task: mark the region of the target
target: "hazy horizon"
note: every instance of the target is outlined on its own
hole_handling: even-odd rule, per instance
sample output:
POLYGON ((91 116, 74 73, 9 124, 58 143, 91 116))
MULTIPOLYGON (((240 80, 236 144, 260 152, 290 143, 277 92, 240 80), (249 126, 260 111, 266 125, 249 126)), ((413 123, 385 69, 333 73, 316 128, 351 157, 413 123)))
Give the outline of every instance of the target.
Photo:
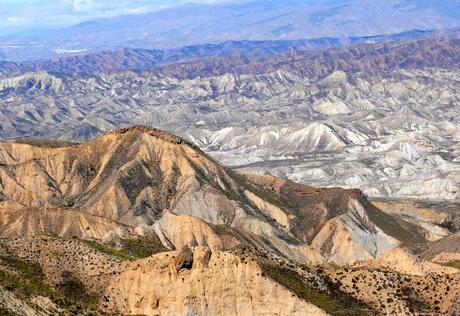
POLYGON ((200 3, 205 4, 235 2, 242 2, 237 0, 156 0, 145 0, 135 1, 125 0, 117 1, 95 0, 59 0, 55 1, 37 0, 0 0, 0 36, 30 33, 45 30, 66 27, 93 20, 95 19, 115 17, 130 14, 139 14, 158 11, 164 9, 182 5, 188 3, 200 3))

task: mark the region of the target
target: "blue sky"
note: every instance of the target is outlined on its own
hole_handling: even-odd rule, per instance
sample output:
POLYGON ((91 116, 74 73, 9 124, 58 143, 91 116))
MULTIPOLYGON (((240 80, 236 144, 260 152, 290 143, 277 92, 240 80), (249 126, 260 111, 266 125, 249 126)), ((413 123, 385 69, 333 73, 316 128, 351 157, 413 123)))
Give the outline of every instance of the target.
POLYGON ((110 17, 126 14, 141 13, 158 10, 169 7, 189 2, 204 3, 230 2, 231 0, 138 0, 134 1, 126 0, 0 0, 0 35, 51 28, 60 27, 76 24, 80 22, 97 18, 110 17))

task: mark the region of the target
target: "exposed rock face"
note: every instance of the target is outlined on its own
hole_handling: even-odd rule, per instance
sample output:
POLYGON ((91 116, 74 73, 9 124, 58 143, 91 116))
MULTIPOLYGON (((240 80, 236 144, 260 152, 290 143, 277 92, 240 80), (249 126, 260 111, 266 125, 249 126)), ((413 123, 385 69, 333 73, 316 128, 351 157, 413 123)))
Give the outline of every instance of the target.
MULTIPOLYGON (((459 245, 460 237, 460 232, 456 232, 456 233, 435 242, 431 244, 429 248, 424 252, 424 256, 430 258, 437 257, 435 256, 446 254, 454 254, 460 252, 460 243, 459 245)), ((451 261, 458 261, 455 259, 451 261)))
POLYGON ((415 225, 422 231, 425 238, 433 242, 441 240, 448 236, 453 232, 459 231, 460 225, 460 215, 458 211, 460 209, 460 205, 458 201, 448 201, 434 202, 425 200, 415 201, 398 199, 394 201, 388 200, 379 200, 373 201, 373 204, 387 213, 400 218, 415 225))
POLYGON ((183 246, 181 250, 176 256, 174 260, 174 265, 176 269, 177 272, 179 272, 183 269, 191 270, 193 265, 193 253, 189 246, 183 246))
POLYGON ((312 242, 312 246, 317 249, 320 249, 323 254, 331 261, 338 264, 342 264, 379 257, 387 251, 397 247, 401 243, 396 239, 387 235, 378 227, 370 221, 363 208, 355 203, 351 202, 350 211, 328 222, 315 237, 312 242))
POLYGON ((49 234, 63 236, 80 236, 86 238, 92 238, 101 239, 108 238, 113 235, 118 236, 128 236, 133 234, 133 227, 102 216, 92 215, 81 211, 70 209, 65 210, 58 208, 49 209, 45 208, 26 207, 13 203, 4 202, 0 207, 0 225, 4 228, 0 233, 0 237, 5 238, 16 236, 34 236, 42 234, 49 234))
POLYGON ((395 248, 398 243, 376 229, 365 215, 364 198, 359 191, 336 189, 315 189, 273 178, 243 177, 220 166, 195 147, 180 138, 162 131, 141 126, 116 130, 87 144, 66 144, 43 142, 6 142, 0 144, 0 180, 3 199, 0 203, 2 232, 3 237, 16 237, 50 234, 107 240, 154 232, 167 248, 176 249, 191 244, 227 249, 243 244, 281 253, 294 260, 302 262, 321 262, 324 256, 334 262, 343 263, 380 255, 380 247, 395 248), (344 221, 343 226, 353 231, 353 221, 358 220, 370 233, 364 237, 358 234, 347 235, 352 244, 376 243, 379 249, 356 250, 344 258, 333 257, 322 243, 330 239, 330 235, 323 233, 317 235, 326 223, 349 212, 354 220, 344 221), (272 198, 267 187, 273 181, 281 190, 272 198), (219 233, 222 227, 231 235, 219 233))
MULTIPOLYGON (((79 144, 56 141, 21 140, 0 143, 0 311, 36 315, 53 315, 59 313, 86 315, 105 313, 135 315, 317 315, 370 314, 381 312, 397 314, 445 313, 459 309, 460 282, 455 253, 447 254, 445 248, 456 240, 458 232, 431 244, 422 227, 385 204, 386 213, 372 205, 360 191, 337 188, 316 188, 269 176, 238 174, 218 164, 185 140, 163 131, 142 126, 134 126, 113 131, 88 143, 79 144), (424 252, 429 262, 410 253, 410 249, 424 252), (435 295, 427 295, 426 287, 435 295)), ((424 223, 439 227, 439 219, 452 221, 450 216, 420 210, 416 213, 432 220, 424 223)))
MULTIPOLYGON (((45 306, 38 304, 35 305, 42 307, 42 311, 34 307, 36 306, 31 306, 22 300, 18 299, 12 292, 4 290, 0 288, 0 313, 7 315, 6 313, 12 313, 11 309, 12 310, 19 315, 32 316, 47 316, 52 314, 50 313, 58 313, 63 311, 55 307, 53 303, 49 304, 48 303, 45 298, 45 306)), ((44 298, 40 298, 36 297, 34 303, 44 303, 39 301, 44 298)))
POLYGON ((359 266, 370 267, 375 267, 393 270, 405 275, 427 276, 431 274, 442 275, 453 275, 459 273, 458 269, 452 267, 439 265, 431 262, 426 262, 399 248, 388 251, 387 253, 376 260, 370 261, 365 261, 358 264, 359 266))
POLYGON ((195 217, 186 215, 176 215, 169 211, 164 211, 162 217, 154 224, 153 229, 164 245, 171 249, 180 249, 185 246, 190 245, 196 246, 198 245, 207 246, 214 249, 221 249, 232 248, 239 244, 239 242, 235 237, 229 236, 221 236, 214 228, 204 221, 195 217))
POLYGON ((190 256, 194 257, 193 268, 176 274, 176 258, 184 256, 183 251, 159 255, 125 266, 120 274, 114 278, 107 292, 113 308, 125 314, 162 315, 328 315, 324 311, 313 305, 303 301, 286 289, 267 278, 262 276, 262 271, 255 263, 245 262, 234 254, 214 251, 208 263, 206 255, 209 249, 203 248, 195 248, 193 252, 187 247, 190 256), (171 260, 171 255, 176 256, 175 260, 171 260))
POLYGON ((276 68, 256 75, 235 73, 189 79, 181 79, 152 72, 120 72, 79 77, 50 74, 45 72, 31 73, 0 79, 1 121, 0 138, 32 137, 84 141, 95 138, 114 128, 128 124, 146 124, 172 131, 190 140, 223 164, 245 172, 273 175, 316 186, 334 185, 349 188, 360 188, 368 196, 413 197, 437 199, 457 199, 459 192, 458 142, 459 136, 458 109, 456 95, 459 74, 455 65, 448 69, 437 67, 396 70, 390 72, 371 74, 364 71, 355 73, 336 71, 319 78, 276 68))

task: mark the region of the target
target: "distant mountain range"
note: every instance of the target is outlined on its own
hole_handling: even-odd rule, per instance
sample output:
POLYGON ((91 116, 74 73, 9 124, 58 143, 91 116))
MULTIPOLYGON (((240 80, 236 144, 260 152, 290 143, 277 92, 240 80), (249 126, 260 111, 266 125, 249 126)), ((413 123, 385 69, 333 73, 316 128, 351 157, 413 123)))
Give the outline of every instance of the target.
POLYGON ((234 56, 223 58, 219 57, 186 63, 176 63, 157 67, 156 73, 183 79, 228 74, 261 74, 280 70, 284 70, 311 78, 323 78, 337 71, 344 71, 348 73, 364 72, 370 74, 376 74, 403 69, 414 69, 431 67, 450 68, 456 69, 460 62, 460 32, 451 32, 448 36, 435 36, 423 38, 416 38, 398 42, 392 41, 370 44, 357 44, 342 48, 333 48, 325 50, 310 50, 281 54, 258 60, 249 61, 239 56, 234 56))
POLYGON ((14 36, 0 38, 0 59, 14 61, 44 59, 104 50, 113 50, 125 47, 132 48, 172 48, 181 46, 247 40, 255 41, 308 39, 323 37, 331 37, 346 42, 349 37, 397 33, 415 29, 425 30, 454 28, 460 26, 460 2, 451 0, 377 0, 372 2, 361 0, 300 0, 258 0, 214 5, 196 4, 188 4, 152 13, 120 16, 115 18, 90 21, 71 27, 38 33, 22 37, 14 36))
MULTIPOLYGON (((412 47, 413 61, 419 54, 418 49, 429 55, 443 56, 439 52, 442 47, 442 42, 459 38, 460 29, 452 29, 444 32, 415 30, 396 34, 347 38, 346 41, 336 38, 323 38, 299 40, 257 41, 231 41, 218 44, 211 44, 188 46, 170 49, 142 49, 122 48, 111 51, 101 51, 90 53, 44 60, 16 62, 8 61, 0 61, 0 76, 23 73, 29 71, 44 71, 62 74, 93 74, 110 71, 129 70, 155 70, 182 77, 191 77, 202 75, 222 74, 224 72, 249 72, 257 70, 254 66, 265 68, 273 64, 277 64, 276 60, 303 58, 302 69, 321 60, 330 66, 324 59, 336 49, 344 48, 343 52, 348 51, 353 60, 357 51, 361 52, 362 57, 370 55, 364 53, 367 49, 374 50, 376 44, 380 44, 384 47, 382 54, 396 53, 400 50, 412 47), (425 39, 431 45, 427 46, 420 41, 425 39), (400 41, 402 45, 394 45, 400 41)), ((421 58, 428 62, 437 62, 433 59, 421 58)), ((346 56, 342 52, 338 58, 346 56)), ((452 48, 457 45, 447 45, 452 48)))

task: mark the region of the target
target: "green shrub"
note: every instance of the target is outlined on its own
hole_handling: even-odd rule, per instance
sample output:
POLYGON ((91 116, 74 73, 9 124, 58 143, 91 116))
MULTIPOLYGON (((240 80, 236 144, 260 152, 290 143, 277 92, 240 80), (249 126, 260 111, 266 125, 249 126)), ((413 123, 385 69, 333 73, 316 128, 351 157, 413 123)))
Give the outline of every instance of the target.
POLYGON ((122 250, 129 255, 135 258, 145 258, 154 254, 166 251, 169 249, 165 248, 157 236, 149 236, 147 237, 140 237, 133 239, 121 239, 122 250))
POLYGON ((105 245, 93 240, 83 240, 84 243, 97 250, 100 252, 116 257, 122 260, 134 260, 144 258, 157 253, 163 252, 168 250, 161 242, 158 237, 154 235, 154 236, 143 237, 139 237, 131 239, 123 239, 119 240, 121 248, 112 247, 105 245))
POLYGON ((296 272, 292 270, 276 266, 262 264, 262 269, 267 276, 295 293, 298 297, 319 307, 331 315, 345 315, 349 316, 366 315, 372 315, 373 312, 366 306, 358 302, 353 298, 349 297, 334 287, 333 283, 329 284, 330 293, 326 293, 318 290, 306 284, 301 276, 296 272))
POLYGON ((92 240, 82 240, 84 243, 96 250, 102 253, 116 257, 122 260, 131 260, 135 259, 134 257, 125 252, 125 251, 106 246, 96 241, 92 240))
POLYGON ((86 307, 92 306, 96 304, 98 300, 97 296, 88 293, 83 283, 79 279, 75 277, 69 272, 64 272, 62 278, 63 278, 62 283, 57 286, 59 292, 63 295, 66 300, 73 303, 73 306, 82 308, 82 305, 86 307))
POLYGON ((54 293, 51 287, 44 282, 44 276, 42 270, 38 264, 11 257, 2 256, 4 257, 0 257, 2 263, 6 265, 10 269, 18 272, 18 276, 11 273, 0 271, 0 285, 7 289, 16 293, 19 297, 24 298, 30 297, 32 295, 38 295, 50 297, 54 297, 54 293))
MULTIPOLYGON (((42 296, 47 297, 52 300, 55 304, 69 311, 78 309, 77 315, 85 315, 87 311, 91 310, 96 307, 98 300, 98 295, 92 293, 88 293, 82 282, 67 272, 63 277, 63 282, 55 288, 46 283, 44 275, 40 266, 36 263, 22 260, 18 258, 8 256, 2 256, 0 263, 9 269, 12 272, 0 271, 0 286, 12 292, 19 298, 26 301, 35 296, 42 296)), ((0 308, 0 315, 14 315, 4 313, 0 308)))
POLYGON ((18 315, 14 313, 0 305, 0 315, 5 316, 18 316, 18 315))
POLYGON ((453 268, 460 269, 460 262, 459 260, 455 260, 453 261, 445 262, 439 263, 439 264, 444 266, 453 268))

